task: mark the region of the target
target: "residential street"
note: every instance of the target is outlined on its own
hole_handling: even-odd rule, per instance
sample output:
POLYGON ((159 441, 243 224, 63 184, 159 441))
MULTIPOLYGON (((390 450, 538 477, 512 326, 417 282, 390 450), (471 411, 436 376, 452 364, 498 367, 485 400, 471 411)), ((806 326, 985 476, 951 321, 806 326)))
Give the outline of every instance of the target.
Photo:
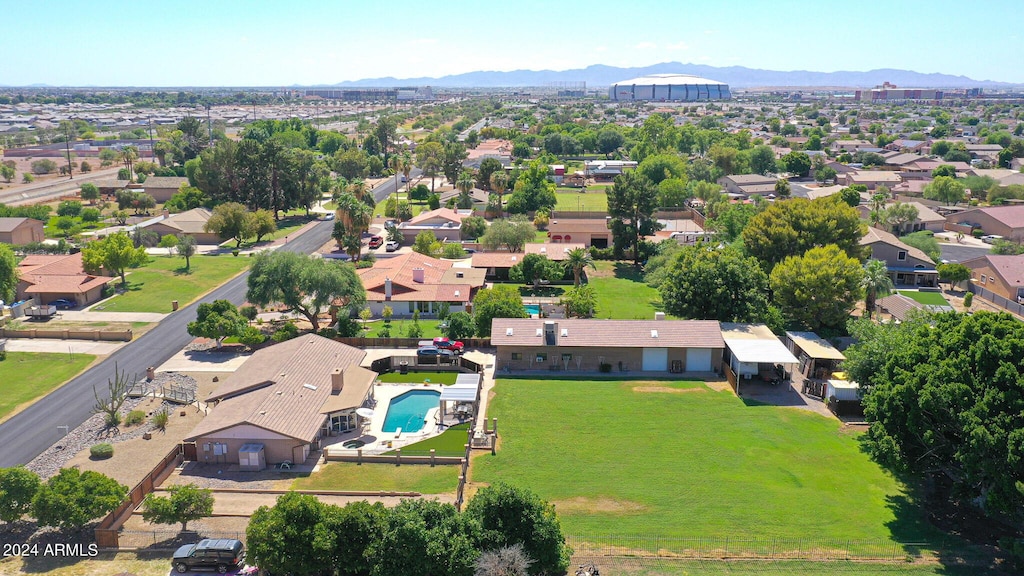
MULTIPOLYGON (((198 301, 162 319, 160 324, 136 340, 122 347, 93 367, 0 425, 0 468, 27 463, 49 446, 60 440, 62 432, 56 427, 65 426, 74 429, 91 415, 94 404, 93 386, 102 393, 106 392, 107 382, 114 376, 115 366, 129 375, 137 374, 143 377, 147 368, 159 366, 175 355, 193 339, 186 333, 186 324, 196 318, 198 301)), ((334 221, 322 221, 300 236, 294 238, 278 249, 301 253, 312 253, 329 240, 334 221)), ((207 301, 226 299, 240 305, 244 301, 248 271, 226 283, 201 299, 207 301)))

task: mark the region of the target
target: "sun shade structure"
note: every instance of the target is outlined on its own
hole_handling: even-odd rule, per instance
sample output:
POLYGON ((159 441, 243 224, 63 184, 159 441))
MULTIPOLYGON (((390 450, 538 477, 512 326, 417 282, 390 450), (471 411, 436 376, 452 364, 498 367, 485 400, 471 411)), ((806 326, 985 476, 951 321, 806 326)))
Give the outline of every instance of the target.
POLYGON ((444 418, 448 413, 446 409, 448 403, 454 404, 454 408, 450 413, 460 414, 460 405, 465 409, 461 410, 462 414, 469 415, 468 405, 476 403, 480 384, 480 374, 472 373, 474 374, 458 374, 455 384, 443 387, 441 393, 439 400, 441 422, 444 422, 444 418))
POLYGON ((799 361, 765 324, 722 323, 722 337, 725 342, 730 367, 738 378, 737 392, 741 381, 766 372, 773 373, 775 365, 781 365, 787 373, 798 367, 799 361))

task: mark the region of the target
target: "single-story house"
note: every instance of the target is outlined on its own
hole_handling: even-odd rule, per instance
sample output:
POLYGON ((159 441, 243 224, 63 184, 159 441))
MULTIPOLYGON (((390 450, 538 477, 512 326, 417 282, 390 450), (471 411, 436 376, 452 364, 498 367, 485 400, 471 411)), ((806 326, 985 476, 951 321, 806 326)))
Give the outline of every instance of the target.
POLYGON ((582 243, 529 243, 524 246, 524 252, 478 252, 472 255, 471 264, 473 268, 484 270, 487 278, 498 278, 507 279, 509 270, 514 266, 522 261, 523 257, 528 254, 541 254, 554 261, 561 261, 565 259, 569 251, 577 248, 586 249, 582 243))
POLYGON ((484 159, 489 158, 494 158, 498 160, 505 166, 510 166, 512 163, 511 153, 513 145, 510 141, 501 139, 488 139, 482 141, 474 148, 467 151, 467 156, 463 163, 464 167, 478 168, 484 159))
MULTIPOLYGON (((474 187, 469 193, 472 203, 471 208, 475 210, 484 210, 489 200, 489 195, 487 191, 474 187)), ((461 191, 457 189, 441 192, 439 198, 441 205, 446 205, 450 199, 455 199, 457 203, 461 191)))
POLYGON ((0 220, 0 243, 15 245, 22 245, 34 242, 41 242, 45 239, 44 226, 43 222, 35 219, 20 217, 2 217, 0 220))
POLYGON ((320 450, 323 437, 352 429, 358 425, 355 411, 371 401, 376 373, 359 366, 367 352, 314 334, 308 334, 257 351, 205 400, 217 404, 184 440, 196 443, 199 462, 238 464, 240 451, 244 445, 261 444, 266 464, 304 463, 313 451, 320 450))
POLYGON ((144 188, 142 191, 152 196, 159 203, 163 203, 170 199, 173 194, 177 193, 181 186, 188 184, 188 179, 184 177, 164 177, 150 176, 140 185, 144 188))
POLYGON ((169 234, 178 236, 187 235, 193 236, 198 244, 209 245, 218 245, 224 241, 217 233, 207 232, 204 228, 211 215, 210 211, 205 208, 196 208, 187 211, 175 214, 164 213, 161 217, 155 218, 141 224, 145 229, 157 233, 162 237, 169 234))
MULTIPOLYGON (((894 233, 903 234, 926 230, 934 232, 943 232, 946 218, 936 212, 928 206, 916 200, 903 202, 913 207, 918 211, 918 216, 914 220, 905 223, 900 227, 893 226, 890 231, 894 233)), ((870 205, 862 204, 857 207, 862 219, 868 219, 872 209, 870 205)), ((881 227, 882 223, 877 226, 881 227)))
POLYGON ((919 154, 895 152, 886 152, 882 154, 885 160, 884 169, 901 170, 910 165, 923 160, 928 160, 928 158, 919 154))
POLYGON ((972 168, 969 164, 962 162, 947 162, 929 159, 922 159, 903 166, 901 174, 904 180, 932 180, 932 172, 940 166, 948 165, 953 167, 957 177, 964 177, 973 174, 972 168))
POLYGON ((682 372, 697 373, 716 372, 721 369, 722 352, 725 346, 718 321, 692 320, 627 320, 561 319, 557 320, 494 318, 492 322, 491 344, 497 348, 495 370, 536 370, 598 372, 602 370, 616 372, 682 372))
POLYGON ((27 255, 18 265, 19 280, 17 290, 18 300, 37 298, 41 303, 46 304, 57 299, 65 299, 75 302, 77 307, 86 306, 101 299, 103 287, 115 279, 105 276, 88 274, 84 272, 81 253, 65 255, 27 255))
POLYGON ((854 153, 866 148, 874 148, 875 144, 866 140, 836 140, 831 145, 834 150, 838 152, 843 152, 854 153))
POLYGON ((829 380, 832 374, 846 358, 839 350, 813 332, 787 331, 785 343, 787 347, 799 361, 799 370, 805 377, 821 380, 829 380))
POLYGON ((379 316, 385 306, 390 306, 396 316, 411 316, 416 309, 422 314, 436 314, 440 303, 448 304, 450 312, 465 311, 478 289, 484 285, 485 270, 465 267, 455 267, 452 261, 437 259, 414 252, 410 252, 391 258, 382 258, 376 261, 372 267, 357 270, 365 289, 368 307, 375 316, 379 316))
POLYGON ((967 225, 980 228, 988 235, 999 235, 1006 239, 1019 242, 1024 241, 1024 205, 1007 205, 972 209, 949 215, 945 218, 949 223, 967 225))
POLYGON ((766 176, 755 174, 743 174, 741 175, 731 175, 720 177, 716 182, 721 186, 729 193, 741 195, 745 197, 751 195, 767 195, 773 193, 775 184, 779 179, 773 176, 766 176))
POLYGON ((737 394, 742 382, 757 377, 767 380, 776 375, 776 365, 781 365, 785 373, 790 374, 799 366, 799 361, 765 324, 721 323, 721 330, 725 347, 723 361, 737 377, 737 394))
POLYGON ((878 314, 900 322, 905 321, 911 312, 916 310, 927 311, 933 311, 931 308, 917 301, 902 294, 897 293, 876 299, 876 310, 878 314))
POLYGON ((550 221, 548 225, 548 237, 551 242, 581 243, 586 247, 608 248, 611 244, 612 238, 607 218, 568 218, 560 217, 550 221))
POLYGON ((847 186, 859 184, 866 186, 870 190, 874 190, 883 185, 891 189, 897 185, 902 181, 899 172, 891 171, 857 170, 840 176, 839 178, 847 186))
POLYGON ((1013 302, 1019 303, 1024 302, 1024 255, 995 255, 987 254, 961 263, 972 270, 971 283, 981 287, 1013 302))
POLYGON ((404 243, 411 244, 419 233, 429 231, 440 241, 446 241, 457 242, 461 241, 461 230, 463 215, 454 210, 446 208, 439 209, 421 213, 408 221, 400 223, 397 227, 402 234, 404 243))
POLYGON ((894 285, 903 285, 933 287, 938 286, 938 273, 935 267, 935 263, 921 250, 903 243, 894 235, 886 231, 870 227, 860 242, 861 246, 869 247, 871 251, 871 258, 884 261, 894 285))
POLYGON ((597 181, 608 181, 630 169, 636 168, 638 164, 636 161, 610 160, 592 160, 584 162, 586 177, 591 178, 597 181))

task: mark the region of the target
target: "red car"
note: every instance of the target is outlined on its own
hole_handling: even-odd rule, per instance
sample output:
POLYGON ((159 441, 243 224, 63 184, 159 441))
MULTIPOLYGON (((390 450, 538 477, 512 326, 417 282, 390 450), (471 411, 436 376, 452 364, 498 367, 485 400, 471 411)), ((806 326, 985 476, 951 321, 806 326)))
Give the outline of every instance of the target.
POLYGON ((461 353, 464 347, 464 343, 460 341, 452 341, 445 337, 438 337, 433 339, 434 346, 440 349, 446 349, 457 353, 461 353))
POLYGON ((374 236, 370 238, 368 245, 370 249, 376 249, 382 246, 384 241, 381 236, 374 236))

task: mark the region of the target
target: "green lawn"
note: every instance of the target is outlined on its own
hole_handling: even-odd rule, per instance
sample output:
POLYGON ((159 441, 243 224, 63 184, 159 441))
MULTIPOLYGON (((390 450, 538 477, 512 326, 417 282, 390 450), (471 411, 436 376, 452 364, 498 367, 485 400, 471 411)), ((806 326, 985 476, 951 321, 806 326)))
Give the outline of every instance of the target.
POLYGON ((557 190, 556 195, 557 203, 554 210, 599 212, 603 214, 607 213, 607 197, 603 189, 597 190, 588 189, 586 193, 581 193, 576 189, 571 189, 565 188, 557 190))
POLYGON ((409 465, 397 466, 389 464, 359 464, 342 462, 327 462, 318 472, 306 477, 296 479, 290 489, 302 490, 397 491, 411 491, 426 494, 438 494, 454 492, 457 488, 459 471, 459 466, 449 466, 409 465))
POLYGON ((663 309, 659 292, 642 281, 642 275, 629 263, 601 261, 596 262, 597 271, 588 270, 589 283, 597 294, 597 309, 596 318, 613 319, 654 319, 655 312, 663 309))
POLYGON ((700 382, 642 382, 499 379, 488 415, 500 418, 502 434, 497 456, 484 455, 473 460, 472 482, 507 482, 529 488, 556 505, 565 531, 580 534, 655 534, 665 537, 757 537, 918 541, 938 534, 926 528, 918 507, 911 503, 901 484, 866 457, 855 436, 841 432, 838 421, 798 409, 746 404, 729 392, 715 392, 700 382), (634 386, 650 386, 653 390, 634 390, 634 386))
POLYGON ((908 297, 922 304, 926 305, 949 306, 949 303, 945 299, 940 292, 935 292, 911 290, 899 290, 898 293, 908 297))
POLYGON ((436 372, 420 371, 403 374, 396 372, 391 372, 380 375, 379 380, 383 383, 422 383, 428 380, 430 383, 447 385, 451 385, 455 383, 458 373, 454 372, 436 372))
MULTIPOLYGON (((428 455, 431 449, 436 450, 435 454, 447 456, 464 455, 465 451, 465 445, 468 440, 467 432, 469 427, 469 422, 448 428, 440 435, 402 447, 402 453, 408 455, 428 455)), ((394 454, 393 450, 385 454, 394 454)))
POLYGON ((33 401, 44 396, 64 383, 83 370, 94 360, 95 356, 83 354, 73 354, 8 352, 6 360, 0 361, 0 421, 6 418, 19 406, 33 401))
MULTIPOLYGON (((184 258, 160 256, 152 257, 149 264, 143 267, 129 270, 127 275, 128 291, 94 307, 93 310, 113 312, 150 312, 171 313, 171 302, 176 299, 182 308, 203 294, 221 284, 246 268, 250 262, 249 258, 222 255, 216 256, 198 255, 191 258, 191 270, 186 272, 184 258)), ((113 285, 120 286, 120 280, 116 279, 113 285)))
POLYGON ((809 575, 920 576, 938 575, 953 576, 971 576, 987 572, 975 566, 943 566, 938 564, 872 563, 837 561, 832 562, 740 560, 731 561, 709 560, 679 560, 615 559, 606 560, 598 559, 597 563, 602 572, 607 568, 609 573, 627 573, 633 576, 717 576, 790 575, 794 574, 809 575), (622 568, 614 572, 613 568, 622 568))
MULTIPOLYGON (((443 336, 441 330, 438 326, 439 322, 434 319, 426 320, 420 319, 419 324, 423 334, 419 338, 426 339, 443 336)), ((407 337, 407 332, 412 323, 412 320, 392 320, 390 336, 394 338, 407 337)), ((368 325, 369 330, 365 337, 379 337, 379 330, 383 325, 383 321, 374 321, 368 325)))

